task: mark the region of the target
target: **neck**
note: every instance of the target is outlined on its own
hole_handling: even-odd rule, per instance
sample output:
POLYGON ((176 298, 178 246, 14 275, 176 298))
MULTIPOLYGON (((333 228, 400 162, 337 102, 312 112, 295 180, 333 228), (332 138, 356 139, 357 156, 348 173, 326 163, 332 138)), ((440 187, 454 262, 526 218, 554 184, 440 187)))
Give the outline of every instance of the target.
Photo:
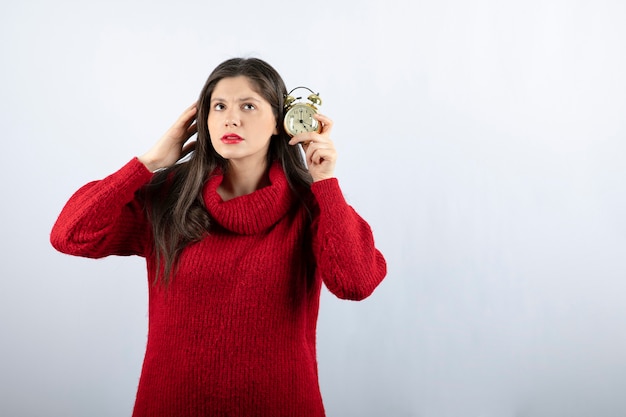
POLYGON ((237 197, 249 194, 270 184, 267 164, 265 160, 253 165, 248 164, 243 165, 231 160, 229 163, 228 169, 221 184, 218 187, 217 192, 224 201, 237 197))

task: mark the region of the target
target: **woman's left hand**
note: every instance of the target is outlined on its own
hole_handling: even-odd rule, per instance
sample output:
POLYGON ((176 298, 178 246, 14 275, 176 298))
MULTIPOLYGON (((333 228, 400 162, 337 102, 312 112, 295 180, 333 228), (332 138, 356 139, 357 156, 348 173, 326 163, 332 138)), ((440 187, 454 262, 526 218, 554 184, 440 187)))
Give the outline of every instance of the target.
POLYGON ((334 144, 330 138, 330 134, 333 124, 332 120, 325 116, 320 114, 313 115, 320 123, 322 127, 320 132, 312 132, 302 133, 295 136, 289 141, 290 146, 301 142, 306 156, 305 156, 309 171, 312 176, 314 182, 328 179, 333 177, 336 162, 337 154, 334 144))

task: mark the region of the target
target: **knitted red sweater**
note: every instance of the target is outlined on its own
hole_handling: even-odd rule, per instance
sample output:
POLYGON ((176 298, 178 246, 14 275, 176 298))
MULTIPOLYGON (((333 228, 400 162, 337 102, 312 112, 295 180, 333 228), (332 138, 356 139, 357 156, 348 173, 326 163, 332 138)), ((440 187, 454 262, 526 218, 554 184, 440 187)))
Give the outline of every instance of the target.
MULTIPOLYGON (((203 191, 205 204, 216 226, 206 238, 185 248, 179 258, 178 270, 167 289, 159 285, 149 285, 149 325, 147 346, 133 416, 214 416, 324 416, 324 411, 318 383, 316 356, 316 329, 321 283, 338 297, 355 300, 367 297, 386 275, 385 259, 375 247, 370 227, 345 201, 336 179, 315 182, 311 188, 316 206, 312 222, 289 188, 282 169, 276 164, 270 168, 270 185, 251 194, 223 202, 216 191, 223 176, 211 176, 203 191)), ((150 226, 135 194, 153 175, 135 158, 119 170, 105 179, 87 184, 75 193, 65 206, 52 230, 51 241, 56 250, 69 254, 96 258, 112 255, 139 255, 147 258, 149 284, 153 282, 155 271, 150 226)))

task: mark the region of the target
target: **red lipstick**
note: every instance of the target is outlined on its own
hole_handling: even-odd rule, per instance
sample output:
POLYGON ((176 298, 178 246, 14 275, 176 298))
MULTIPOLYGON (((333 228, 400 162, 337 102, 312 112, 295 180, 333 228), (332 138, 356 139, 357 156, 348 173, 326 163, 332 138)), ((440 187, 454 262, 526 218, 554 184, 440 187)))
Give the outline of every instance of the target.
POLYGON ((221 141, 226 144, 235 144, 239 143, 244 140, 239 135, 232 133, 227 133, 221 137, 221 141))

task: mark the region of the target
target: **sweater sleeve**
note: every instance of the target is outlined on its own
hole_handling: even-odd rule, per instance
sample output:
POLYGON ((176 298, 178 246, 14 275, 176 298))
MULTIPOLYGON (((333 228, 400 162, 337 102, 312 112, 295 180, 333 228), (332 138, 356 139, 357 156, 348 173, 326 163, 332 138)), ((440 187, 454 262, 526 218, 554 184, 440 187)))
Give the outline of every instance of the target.
POLYGON ((63 208, 51 231, 50 239, 52 246, 62 253, 92 258, 100 258, 111 255, 140 255, 145 256, 151 233, 142 204, 136 199, 136 192, 152 178, 152 174, 136 157, 116 172, 101 180, 88 183, 75 192, 63 208))
POLYGON ((369 296, 379 284, 386 275, 386 262, 380 251, 376 249, 372 232, 370 227, 345 200, 336 178, 333 178, 313 183, 311 189, 315 198, 319 212, 315 216, 312 223, 313 253, 317 266, 316 270, 331 293, 342 299, 361 300, 369 296))

